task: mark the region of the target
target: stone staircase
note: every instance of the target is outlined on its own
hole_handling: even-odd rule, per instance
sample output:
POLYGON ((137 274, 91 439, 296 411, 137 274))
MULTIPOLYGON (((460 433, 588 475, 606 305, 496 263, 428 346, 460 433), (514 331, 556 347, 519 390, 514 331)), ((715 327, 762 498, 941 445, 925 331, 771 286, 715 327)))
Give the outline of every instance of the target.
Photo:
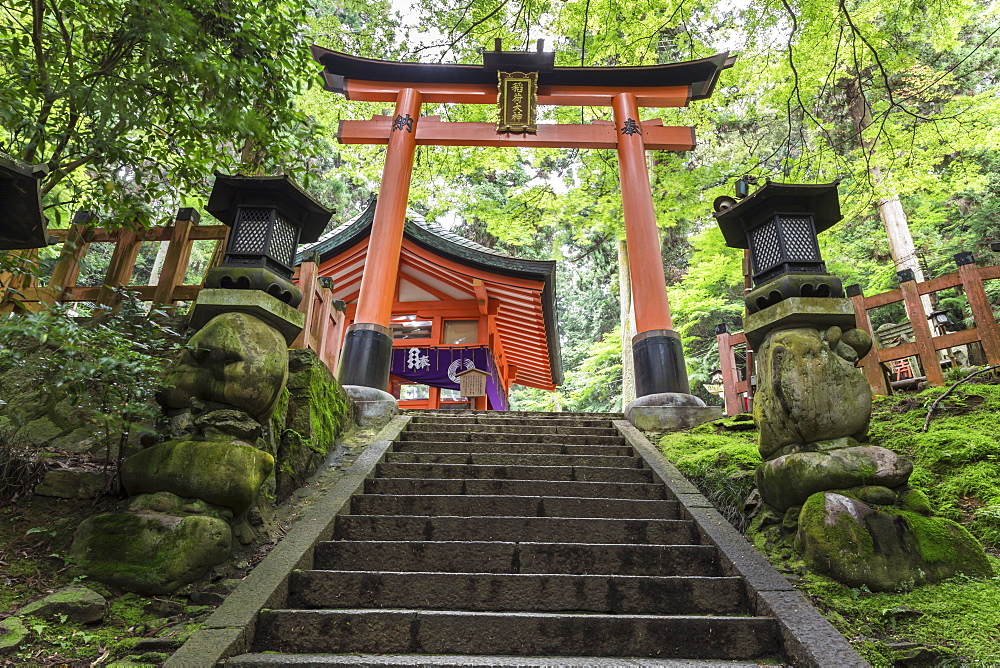
POLYGON ((228 665, 417 665, 568 666, 683 665, 783 663, 789 659, 783 639, 789 635, 774 616, 753 613, 753 590, 683 507, 677 496, 613 424, 621 415, 427 411, 414 413, 411 423, 350 502, 350 514, 338 515, 332 540, 315 544, 312 570, 292 571, 285 608, 260 611, 251 652, 228 660, 228 665))

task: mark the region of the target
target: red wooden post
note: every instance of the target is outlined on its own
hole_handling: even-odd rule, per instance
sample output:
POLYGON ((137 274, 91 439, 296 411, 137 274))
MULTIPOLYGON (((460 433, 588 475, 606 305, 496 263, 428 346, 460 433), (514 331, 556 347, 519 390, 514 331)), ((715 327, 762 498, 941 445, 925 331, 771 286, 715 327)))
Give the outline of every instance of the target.
POLYGON ((310 348, 313 337, 317 334, 314 330, 315 324, 315 296, 318 286, 318 268, 316 263, 311 261, 302 261, 297 269, 297 285, 303 294, 297 309, 304 315, 304 324, 303 329, 289 347, 295 349, 310 348))
POLYGON ((743 412, 743 407, 736 387, 738 372, 731 342, 731 334, 725 324, 716 326, 716 332, 719 349, 720 367, 723 380, 725 411, 726 415, 733 415, 743 412))
POLYGON ((891 390, 886 381, 885 374, 879 359, 871 324, 865 304, 865 298, 859 286, 851 285, 846 288, 849 297, 852 301, 855 313, 857 329, 864 331, 872 338, 873 344, 871 349, 859 362, 871 389, 874 394, 884 395, 891 394, 891 390))
POLYGON ((680 339, 673 331, 660 250, 661 246, 646 163, 643 129, 640 124, 636 96, 632 93, 621 93, 615 96, 613 103, 624 219, 637 334, 631 343, 636 372, 636 396, 640 397, 662 393, 690 393, 680 339))
POLYGON ((958 253, 954 258, 958 264, 958 272, 974 318, 976 330, 984 350, 988 364, 994 365, 1000 364, 1000 327, 993 315, 992 307, 984 289, 981 276, 972 253, 958 253))
POLYGON ((338 376, 341 384, 365 386, 385 390, 388 384, 392 357, 392 339, 389 327, 394 295, 396 288, 405 221, 422 99, 420 93, 411 88, 402 88, 397 98, 394 119, 390 130, 379 198, 376 205, 354 323, 347 330, 338 376))
POLYGON ((336 372, 339 362, 340 354, 344 336, 344 331, 347 325, 347 316, 342 312, 334 309, 331 314, 334 324, 328 333, 328 366, 332 371, 336 372))
POLYGON ((652 330, 670 330, 672 326, 665 285, 665 279, 660 252, 660 242, 645 157, 645 151, 635 95, 624 93, 615 97, 613 108, 618 135, 617 145, 625 227, 636 321, 636 331, 640 333, 652 330))
POLYGON ((318 292, 318 304, 314 304, 314 309, 318 309, 318 317, 319 329, 314 333, 315 339, 316 353, 320 360, 325 362, 328 354, 328 349, 329 331, 332 327, 334 323, 331 319, 332 306, 333 298, 332 291, 317 284, 318 292))
POLYGON ((158 281, 153 293, 152 302, 157 305, 171 305, 174 300, 174 292, 177 286, 182 285, 189 262, 193 243, 191 236, 192 228, 199 221, 200 216, 194 208, 184 208, 179 210, 173 226, 170 231, 167 252, 165 256, 158 281))
POLYGON ((900 287, 909 320, 913 329, 919 359, 928 383, 934 386, 940 386, 944 384, 944 379, 932 339, 932 335, 915 279, 900 282, 900 287))

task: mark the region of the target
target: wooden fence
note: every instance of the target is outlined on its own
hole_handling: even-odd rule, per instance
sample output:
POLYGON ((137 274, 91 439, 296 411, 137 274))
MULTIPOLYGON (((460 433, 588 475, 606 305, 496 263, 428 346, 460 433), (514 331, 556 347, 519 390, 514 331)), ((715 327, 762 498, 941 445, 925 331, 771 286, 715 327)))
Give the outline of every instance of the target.
MULTIPOLYGON (((208 270, 221 264, 230 228, 225 225, 198 225, 199 216, 193 208, 180 209, 173 225, 139 230, 106 230, 92 226, 90 214, 79 212, 68 229, 50 229, 48 235, 64 243, 47 284, 40 285, 36 276, 26 274, 0 274, 0 314, 18 310, 37 311, 52 303, 91 302, 102 308, 114 308, 118 300, 118 290, 123 288, 136 294, 139 299, 170 310, 179 302, 193 302, 201 289, 201 284, 183 285, 190 259, 193 243, 199 240, 213 240, 217 243, 208 270), (142 242, 162 242, 168 244, 156 285, 129 285, 142 242), (115 246, 101 285, 97 287, 77 286, 81 265, 92 243, 113 242, 115 246)), ((304 295, 298 309, 305 314, 305 327, 291 348, 312 348, 330 369, 335 371, 345 324, 345 315, 335 307, 332 291, 317 274, 318 266, 312 262, 303 262, 296 270, 295 279, 304 295)), ((37 249, 15 252, 28 264, 37 261, 37 249)))
MULTIPOLYGON (((894 361, 917 358, 929 385, 939 386, 945 383, 937 351, 980 343, 987 364, 1000 365, 1000 329, 983 285, 984 281, 1000 279, 1000 266, 977 267, 970 252, 956 255, 959 271, 919 283, 913 280, 902 282, 897 289, 866 298, 854 285, 847 289, 857 315, 857 327, 869 333, 875 341, 869 310, 902 302, 913 332, 914 341, 879 349, 878 344, 858 363, 874 394, 890 394, 892 389, 885 365, 894 361), (965 293, 975 326, 964 330, 940 334, 932 330, 925 312, 921 296, 952 288, 965 293)), ((742 412, 752 398, 752 352, 748 351, 745 378, 740 379, 736 361, 735 348, 747 345, 743 333, 734 334, 719 330, 717 334, 727 415, 742 412)))

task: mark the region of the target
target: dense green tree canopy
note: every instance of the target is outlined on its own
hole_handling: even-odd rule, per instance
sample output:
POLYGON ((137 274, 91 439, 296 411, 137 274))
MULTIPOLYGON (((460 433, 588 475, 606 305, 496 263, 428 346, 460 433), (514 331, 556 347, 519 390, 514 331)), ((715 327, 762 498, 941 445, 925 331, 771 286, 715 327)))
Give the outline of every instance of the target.
MULTIPOLYGON (((339 146, 335 136, 338 121, 388 112, 389 103, 357 103, 320 90, 317 65, 308 58, 309 42, 370 58, 473 63, 499 37, 507 49, 529 48, 542 37, 560 65, 640 65, 702 57, 728 49, 740 54, 735 67, 725 72, 713 97, 684 109, 643 109, 643 117, 696 127, 699 145, 691 154, 650 153, 649 164, 671 303, 695 379, 714 365, 712 327, 722 320, 738 326, 743 288, 739 252, 725 247, 710 215, 712 200, 743 174, 789 182, 839 181, 845 220, 821 238, 830 269, 872 294, 893 286, 895 268, 879 217, 881 201, 897 197, 907 217, 921 264, 931 276, 952 270, 951 254, 968 249, 991 261, 984 242, 997 239, 996 215, 1000 206, 1000 148, 994 128, 1000 123, 1000 5, 984 0, 926 3, 879 0, 747 0, 743 2, 648 0, 620 3, 591 0, 394 0, 265 0, 256 4, 243 0, 32 0, 0 11, 0 150, 52 169, 44 184, 51 213, 93 206, 126 220, 204 199, 212 169, 287 171, 302 177, 320 198, 338 207, 337 220, 350 219, 378 188, 384 147, 339 146)), ((484 243, 529 256, 560 259, 560 314, 568 380, 562 396, 528 400, 572 408, 614 405, 615 347, 620 351, 616 244, 623 227, 615 152, 421 147, 417 153, 410 205, 414 213, 458 224, 456 229, 484 243)), ((491 121, 492 108, 472 105, 426 105, 424 111, 450 120, 491 121)), ((610 119, 609 108, 542 108, 542 122, 610 119)))

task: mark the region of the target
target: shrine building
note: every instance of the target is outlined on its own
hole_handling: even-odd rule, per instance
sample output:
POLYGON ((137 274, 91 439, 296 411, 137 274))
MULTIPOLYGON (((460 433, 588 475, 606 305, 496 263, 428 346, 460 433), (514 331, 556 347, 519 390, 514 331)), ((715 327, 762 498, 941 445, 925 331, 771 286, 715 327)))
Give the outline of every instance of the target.
MULTIPOLYGON (((390 322, 392 352, 388 391, 399 400, 401 408, 435 408, 507 410, 509 390, 513 383, 551 391, 563 381, 554 303, 555 262, 522 259, 503 254, 452 233, 434 223, 406 219, 393 292, 390 322), (459 392, 459 374, 474 368, 486 373, 485 396, 463 398, 459 392)), ((366 264, 376 206, 374 200, 358 218, 335 229, 317 243, 300 249, 303 256, 318 254, 319 276, 332 278, 334 298, 345 302, 348 326, 355 322, 361 283, 366 264)))

